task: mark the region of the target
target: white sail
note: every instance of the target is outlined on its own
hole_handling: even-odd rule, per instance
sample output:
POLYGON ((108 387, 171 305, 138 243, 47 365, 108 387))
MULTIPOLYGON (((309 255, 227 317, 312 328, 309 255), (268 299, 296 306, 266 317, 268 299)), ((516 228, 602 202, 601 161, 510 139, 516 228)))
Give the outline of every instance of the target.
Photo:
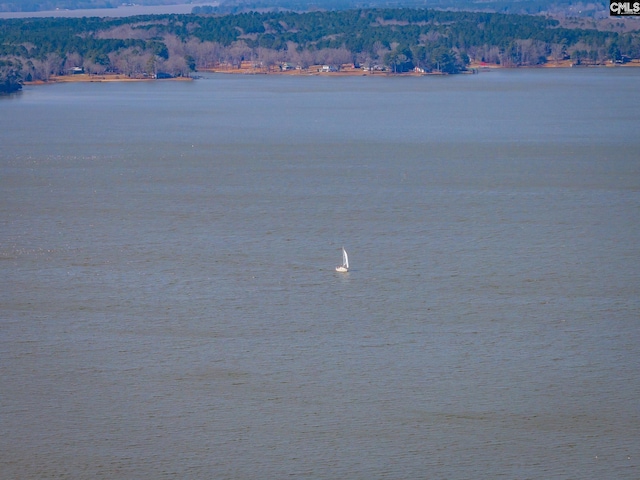
POLYGON ((342 250, 343 256, 343 261, 341 266, 336 267, 336 271, 344 273, 344 272, 348 272, 349 267, 349 263, 348 256, 346 251, 343 246, 342 250))

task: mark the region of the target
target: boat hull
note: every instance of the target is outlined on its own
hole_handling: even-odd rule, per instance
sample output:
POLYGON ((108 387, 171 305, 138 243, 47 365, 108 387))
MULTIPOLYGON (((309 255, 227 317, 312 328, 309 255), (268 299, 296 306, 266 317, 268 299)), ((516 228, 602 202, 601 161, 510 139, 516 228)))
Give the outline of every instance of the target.
POLYGON ((347 268, 343 266, 339 266, 335 268, 336 272, 344 273, 348 272, 348 268, 347 268))

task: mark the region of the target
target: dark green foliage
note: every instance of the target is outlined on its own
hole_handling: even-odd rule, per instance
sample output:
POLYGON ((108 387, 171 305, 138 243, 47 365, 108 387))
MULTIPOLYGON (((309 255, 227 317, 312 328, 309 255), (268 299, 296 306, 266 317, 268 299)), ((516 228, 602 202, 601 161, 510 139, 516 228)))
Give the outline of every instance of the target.
POLYGON ((22 87, 20 75, 21 66, 20 62, 12 62, 0 60, 0 94, 8 94, 20 90, 22 87))
POLYGON ((185 60, 190 71, 195 71, 197 66, 196 63, 194 56, 188 55, 186 57, 185 55, 185 60))
POLYGON ((414 69, 413 54, 409 47, 401 47, 399 46, 393 51, 386 54, 384 58, 384 63, 389 66, 393 73, 402 73, 410 71, 414 69))
POLYGON ((155 41, 151 42, 150 43, 151 51, 152 51, 154 55, 159 57, 165 59, 165 60, 169 58, 169 52, 165 44, 161 42, 155 41))

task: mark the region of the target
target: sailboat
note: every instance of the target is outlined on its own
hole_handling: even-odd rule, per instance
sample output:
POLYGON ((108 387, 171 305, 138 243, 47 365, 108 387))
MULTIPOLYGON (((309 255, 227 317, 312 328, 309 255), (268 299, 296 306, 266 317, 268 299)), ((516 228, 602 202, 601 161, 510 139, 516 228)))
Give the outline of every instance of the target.
POLYGON ((342 247, 342 251, 343 259, 342 265, 336 267, 335 271, 343 273, 348 272, 349 266, 348 256, 346 251, 344 247, 342 247))

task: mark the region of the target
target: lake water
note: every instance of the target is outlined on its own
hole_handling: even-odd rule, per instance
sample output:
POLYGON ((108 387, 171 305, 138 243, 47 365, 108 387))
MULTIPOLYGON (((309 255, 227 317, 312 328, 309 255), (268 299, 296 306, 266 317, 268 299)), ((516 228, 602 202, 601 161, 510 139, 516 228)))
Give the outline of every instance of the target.
POLYGON ((69 17, 73 18, 90 17, 111 17, 115 18, 142 15, 188 14, 192 12, 194 7, 211 6, 215 7, 219 6, 219 2, 209 2, 205 1, 204 3, 196 3, 169 5, 139 5, 135 4, 125 5, 124 3, 113 8, 71 9, 61 9, 50 11, 22 12, 0 12, 0 18, 18 18, 41 17, 69 17))
POLYGON ((502 71, 463 76, 416 78, 345 78, 212 75, 190 82, 64 84, 32 87, 0 102, 0 474, 1 478, 418 479, 637 479, 640 475, 640 126, 640 69, 606 69, 502 71), (350 254, 351 272, 335 273, 343 244, 350 254))

